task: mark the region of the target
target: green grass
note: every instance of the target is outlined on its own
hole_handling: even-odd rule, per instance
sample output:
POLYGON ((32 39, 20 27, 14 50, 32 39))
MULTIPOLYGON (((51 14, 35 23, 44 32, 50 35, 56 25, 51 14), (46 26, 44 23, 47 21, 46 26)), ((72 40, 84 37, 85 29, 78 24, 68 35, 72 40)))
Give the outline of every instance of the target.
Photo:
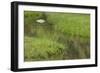
POLYGON ((53 60, 57 60, 74 59, 83 59, 90 58, 90 15, 88 14, 70 13, 63 13, 45 12, 39 12, 25 11, 24 14, 24 33, 25 31, 24 40, 24 60, 27 61, 36 61, 53 60), (41 24, 36 22, 37 19, 43 19, 47 22, 41 24))
POLYGON ((62 59, 63 57, 63 53, 62 52, 64 49, 64 45, 56 42, 55 41, 44 38, 37 38, 25 37, 25 42, 28 42, 26 43, 25 44, 25 57, 27 61, 30 60, 44 60, 44 59, 46 60, 51 59, 55 59, 53 58, 58 59, 62 59))

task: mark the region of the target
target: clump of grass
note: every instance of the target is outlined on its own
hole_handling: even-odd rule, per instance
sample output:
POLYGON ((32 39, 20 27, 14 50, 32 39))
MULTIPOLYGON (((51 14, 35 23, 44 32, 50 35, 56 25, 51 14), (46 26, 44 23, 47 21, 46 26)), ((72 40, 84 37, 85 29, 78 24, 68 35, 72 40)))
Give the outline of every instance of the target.
POLYGON ((47 39, 39 38, 25 37, 24 41, 25 39, 25 47, 24 45, 25 49, 25 60, 29 61, 34 60, 49 60, 54 59, 52 60, 62 59, 63 57, 63 55, 64 45, 56 42, 52 40, 47 39))
POLYGON ((48 21, 49 21, 54 24, 54 27, 56 31, 66 34, 68 36, 77 36, 86 37, 90 37, 90 15, 89 14, 85 14, 71 13, 62 13, 64 14, 60 13, 48 13, 50 12, 46 13, 48 18, 47 17, 48 21))

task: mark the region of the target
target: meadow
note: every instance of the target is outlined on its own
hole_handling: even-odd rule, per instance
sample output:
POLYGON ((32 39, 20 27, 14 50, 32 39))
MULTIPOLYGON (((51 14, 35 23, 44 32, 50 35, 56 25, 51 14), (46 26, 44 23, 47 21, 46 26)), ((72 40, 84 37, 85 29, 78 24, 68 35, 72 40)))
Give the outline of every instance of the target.
POLYGON ((69 13, 51 12, 46 12, 28 11, 24 11, 24 61, 36 61, 59 60, 66 60, 81 59, 85 59, 90 58, 90 14, 74 13, 69 13))

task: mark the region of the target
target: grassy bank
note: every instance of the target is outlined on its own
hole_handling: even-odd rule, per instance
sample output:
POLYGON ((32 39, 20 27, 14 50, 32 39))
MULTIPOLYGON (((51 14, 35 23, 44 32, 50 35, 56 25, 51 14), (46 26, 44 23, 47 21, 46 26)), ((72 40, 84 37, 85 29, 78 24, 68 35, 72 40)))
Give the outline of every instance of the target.
POLYGON ((24 60, 27 61, 33 61, 50 60, 57 60, 74 59, 85 59, 90 57, 90 15, 88 14, 70 13, 63 13, 45 12, 37 12, 25 11, 24 14, 24 32, 24 60), (46 21, 43 23, 39 23, 35 21, 39 19, 42 19, 46 21))

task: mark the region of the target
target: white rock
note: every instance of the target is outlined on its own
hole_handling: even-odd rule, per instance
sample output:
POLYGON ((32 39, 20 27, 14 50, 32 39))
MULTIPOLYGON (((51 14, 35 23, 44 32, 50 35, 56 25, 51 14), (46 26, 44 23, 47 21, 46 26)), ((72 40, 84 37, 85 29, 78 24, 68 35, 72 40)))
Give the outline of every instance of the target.
POLYGON ((39 23, 44 23, 46 21, 43 19, 39 19, 35 21, 39 23))

